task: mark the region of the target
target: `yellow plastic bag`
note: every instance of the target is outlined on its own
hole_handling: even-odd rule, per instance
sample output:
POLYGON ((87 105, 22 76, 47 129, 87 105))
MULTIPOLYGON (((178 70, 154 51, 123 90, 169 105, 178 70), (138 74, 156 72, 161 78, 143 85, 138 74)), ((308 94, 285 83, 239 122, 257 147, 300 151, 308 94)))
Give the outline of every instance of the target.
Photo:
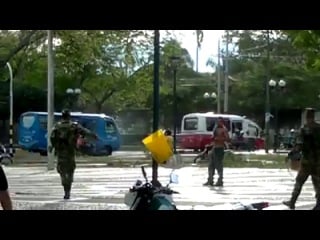
POLYGON ((168 142, 166 137, 163 132, 163 130, 158 130, 141 141, 150 152, 152 156, 158 164, 162 164, 166 162, 173 156, 173 152, 168 142))

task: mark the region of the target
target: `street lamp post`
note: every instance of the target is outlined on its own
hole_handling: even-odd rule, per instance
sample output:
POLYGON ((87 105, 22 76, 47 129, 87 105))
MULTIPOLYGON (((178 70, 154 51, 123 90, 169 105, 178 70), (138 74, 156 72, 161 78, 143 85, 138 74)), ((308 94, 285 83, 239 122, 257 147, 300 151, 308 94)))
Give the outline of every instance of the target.
POLYGON ((9 62, 6 63, 6 64, 9 70, 10 78, 10 111, 9 128, 9 152, 12 157, 13 157, 14 152, 13 143, 13 73, 12 68, 9 62))
POLYGON ((54 157, 53 153, 48 150, 51 145, 50 137, 53 126, 54 116, 54 62, 53 41, 53 31, 51 30, 47 30, 48 46, 48 67, 47 98, 47 110, 48 114, 47 127, 47 142, 48 162, 47 169, 49 170, 53 170, 54 168, 54 157))
POLYGON ((266 34, 267 36, 267 50, 266 69, 266 74, 267 76, 265 82, 266 97, 265 108, 265 152, 268 153, 269 151, 269 133, 270 115, 270 89, 268 83, 268 82, 270 78, 270 37, 270 30, 267 30, 266 34))
POLYGON ((177 152, 177 114, 178 110, 177 103, 177 95, 176 91, 177 79, 177 69, 180 62, 180 57, 173 56, 170 60, 171 60, 171 65, 173 69, 173 151, 175 155, 177 152))
POLYGON ((66 93, 69 97, 70 95, 69 101, 69 105, 70 111, 72 111, 74 106, 75 101, 76 103, 75 98, 76 98, 80 95, 82 91, 80 91, 82 90, 78 88, 72 89, 73 88, 68 88, 66 91, 66 93))
MULTIPOLYGON (((160 83, 159 79, 160 65, 160 30, 154 30, 154 67, 153 74, 154 72, 153 91, 153 132, 157 131, 159 127, 159 119, 160 97, 160 83)), ((152 163, 152 184, 155 186, 161 186, 161 184, 158 180, 158 164, 153 158, 152 163)))
MULTIPOLYGON (((278 101, 276 101, 275 108, 275 124, 274 128, 275 132, 274 143, 274 154, 275 152, 276 154, 279 143, 279 135, 278 120, 278 116, 279 110, 278 105, 278 101)), ((268 81, 269 88, 273 91, 278 91, 281 93, 285 89, 286 85, 286 81, 281 79, 278 82, 272 79, 268 81)), ((276 99, 278 99, 277 97, 276 99)))
POLYGON ((204 93, 203 97, 206 99, 210 99, 210 98, 214 100, 214 102, 217 98, 217 94, 214 92, 211 93, 211 94, 207 92, 205 93, 204 93))

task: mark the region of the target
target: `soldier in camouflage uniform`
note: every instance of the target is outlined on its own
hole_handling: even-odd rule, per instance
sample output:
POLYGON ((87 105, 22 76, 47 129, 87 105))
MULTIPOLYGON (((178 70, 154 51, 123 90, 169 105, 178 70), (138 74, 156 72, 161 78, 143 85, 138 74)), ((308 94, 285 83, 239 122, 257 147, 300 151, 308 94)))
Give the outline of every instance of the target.
POLYGON ((76 167, 75 158, 77 137, 78 139, 79 135, 91 137, 97 140, 97 135, 93 133, 76 122, 72 122, 70 113, 67 109, 62 112, 62 120, 56 123, 52 131, 50 138, 52 146, 51 145, 49 149, 51 153, 54 148, 57 159, 57 170, 61 178, 61 182, 65 192, 64 199, 69 199, 72 185, 74 172, 76 167))
POLYGON ((301 166, 296 177, 294 188, 290 201, 284 201, 283 203, 291 209, 295 209, 295 204, 304 184, 311 174, 313 186, 315 190, 316 204, 313 210, 320 210, 320 124, 315 122, 315 113, 314 109, 308 108, 306 112, 306 124, 301 128, 300 133, 297 138, 296 144, 300 147, 303 156, 301 162, 301 166))

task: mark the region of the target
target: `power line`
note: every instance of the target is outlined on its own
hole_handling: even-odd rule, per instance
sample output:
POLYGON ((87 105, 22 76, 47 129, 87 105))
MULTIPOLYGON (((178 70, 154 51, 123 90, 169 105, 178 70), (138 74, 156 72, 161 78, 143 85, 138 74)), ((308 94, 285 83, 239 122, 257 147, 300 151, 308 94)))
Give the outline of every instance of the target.
POLYGON ((263 45, 262 45, 254 47, 241 50, 241 51, 245 52, 248 51, 255 50, 267 47, 269 45, 265 44, 263 45))
MULTIPOLYGON (((235 55, 227 57, 223 55, 222 54, 221 58, 226 60, 227 59, 229 60, 241 58, 267 58, 267 56, 265 55, 258 55, 242 54, 238 54, 240 55, 235 55)), ((301 58, 301 55, 292 56, 286 55, 270 55, 270 59, 275 58, 291 59, 296 58, 301 58)), ((212 55, 209 57, 219 57, 219 55, 212 55)))

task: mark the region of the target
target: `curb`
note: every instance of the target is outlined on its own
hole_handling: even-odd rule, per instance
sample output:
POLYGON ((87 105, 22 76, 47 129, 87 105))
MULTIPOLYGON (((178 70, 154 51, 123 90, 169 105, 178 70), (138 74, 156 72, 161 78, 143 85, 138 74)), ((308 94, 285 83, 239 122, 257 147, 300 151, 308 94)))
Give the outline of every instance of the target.
MULTIPOLYGON (((143 164, 147 164, 151 163, 151 158, 140 156, 135 156, 128 158, 117 156, 108 156, 110 157, 97 158, 93 157, 89 157, 85 159, 83 157, 76 159, 76 164, 132 164, 134 165, 139 163, 143 164)), ((242 161, 253 161, 257 162, 261 161, 262 162, 267 160, 270 161, 276 161, 279 159, 269 159, 266 155, 266 158, 262 158, 258 154, 257 156, 253 155, 241 154, 235 154, 225 153, 225 160, 230 161, 242 161), (254 157, 258 157, 257 159, 254 157)), ((47 164, 47 157, 41 157, 43 158, 31 159, 23 158, 13 159, 13 165, 20 165, 25 164, 29 165, 42 164, 47 164)), ((193 162, 195 156, 182 156, 184 163, 188 164, 193 162)), ((204 160, 203 163, 207 163, 204 160)))
MULTIPOLYGON (((144 159, 139 158, 135 159, 110 159, 97 161, 93 160, 94 161, 86 160, 79 160, 75 162, 78 164, 117 164, 121 163, 126 164, 131 164, 142 163, 142 164, 146 163, 150 163, 153 161, 150 159, 144 159)), ((29 165, 42 164, 47 164, 47 161, 46 161, 40 160, 42 161, 14 161, 13 165, 20 165, 25 164, 29 165)), ((192 158, 188 159, 185 159, 184 162, 187 163, 193 163, 193 158, 191 159, 192 158)))

